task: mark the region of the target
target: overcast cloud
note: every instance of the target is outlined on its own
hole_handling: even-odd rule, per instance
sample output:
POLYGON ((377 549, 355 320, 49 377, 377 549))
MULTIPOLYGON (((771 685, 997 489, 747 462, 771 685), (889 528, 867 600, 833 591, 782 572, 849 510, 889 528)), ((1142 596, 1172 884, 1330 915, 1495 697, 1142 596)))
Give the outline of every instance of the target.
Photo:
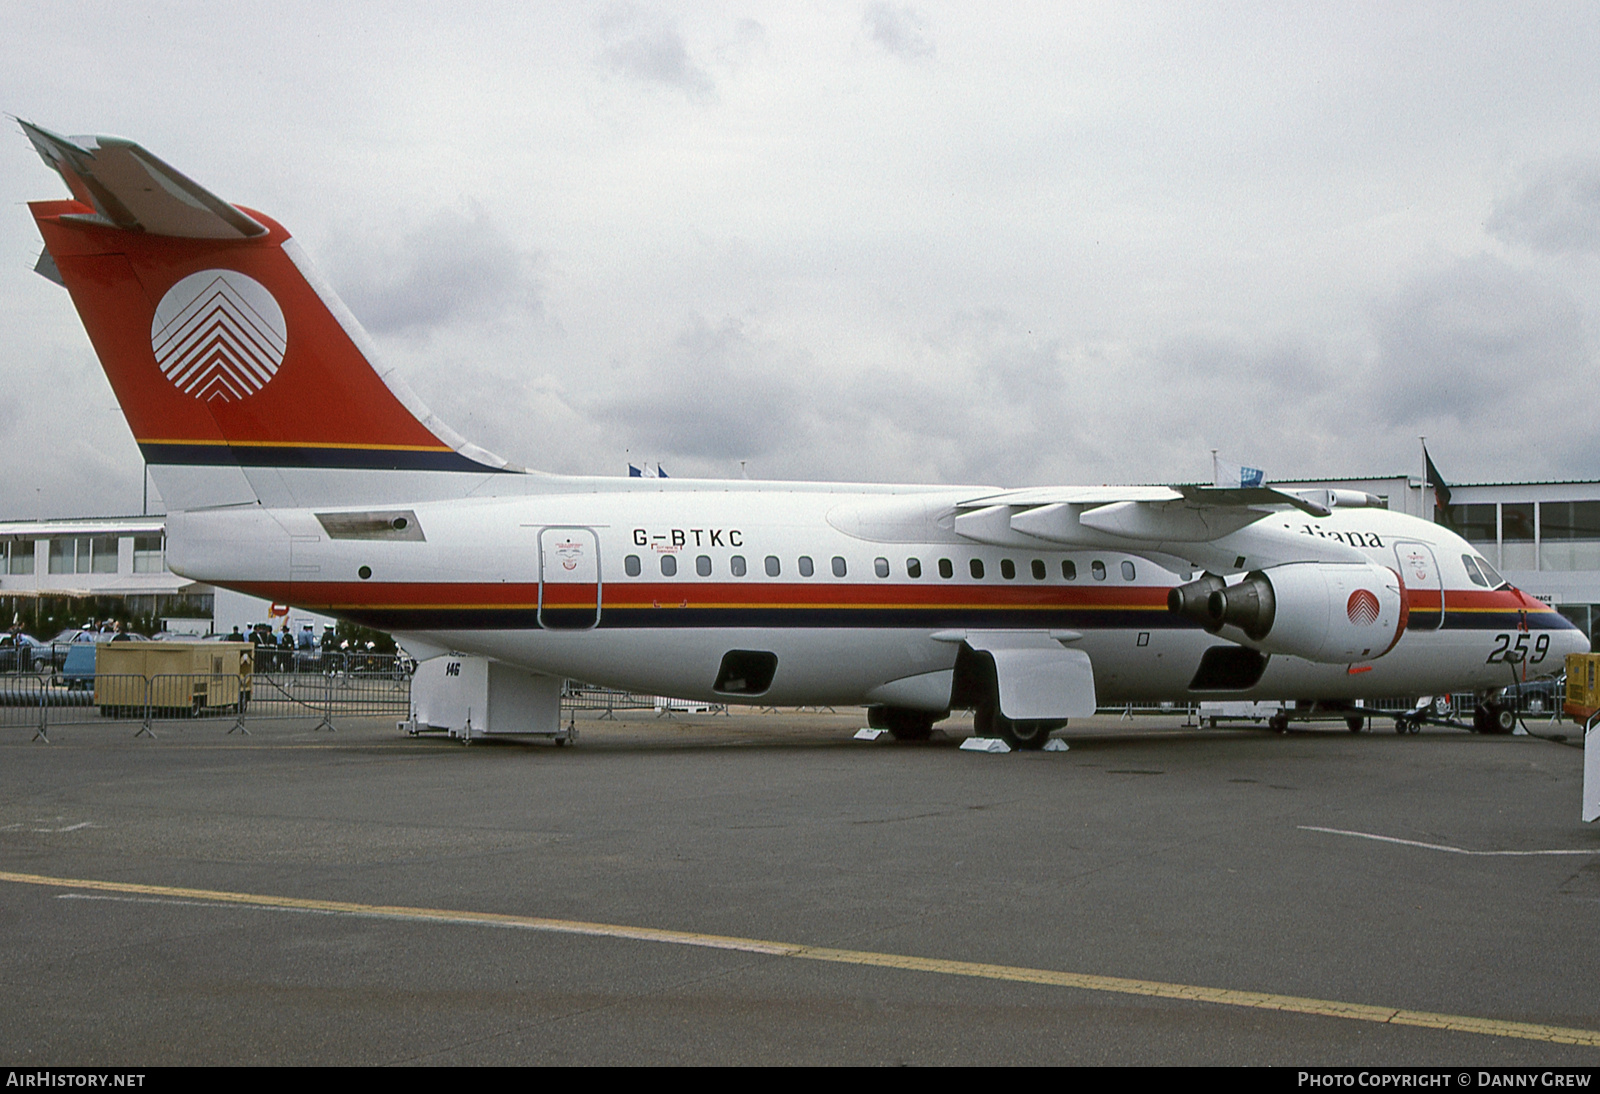
POLYGON ((341 296, 372 334, 420 334, 452 329, 460 324, 538 319, 543 313, 538 274, 539 252, 519 246, 473 201, 464 209, 441 209, 413 225, 390 218, 390 231, 336 239, 333 250, 332 276, 343 289, 341 296))
MULTIPOLYGON (((395 5, 373 10, 292 4, 144 8, 104 4, 13 12, 0 53, 0 107, 60 131, 127 135, 223 196, 269 213, 292 230, 421 397, 461 432, 519 464, 561 472, 624 474, 627 459, 661 461, 676 475, 779 477, 1000 484, 1193 481, 1210 473, 1210 448, 1279 477, 1414 473, 1418 433, 1454 481, 1600 477, 1600 449, 1582 407, 1596 382, 1600 299, 1600 24, 1591 5, 1139 5, 719 4, 395 5)), ((9 517, 138 511, 140 458, 64 291, 30 273, 40 242, 20 202, 64 195, 18 132, 0 144, 9 213, 0 219, 0 318, 6 375, 0 446, 31 458, 0 480, 0 515, 9 517)))
POLYGON ((1542 166, 1536 169, 1512 192, 1496 201, 1487 225, 1490 231, 1504 240, 1552 253, 1573 252, 1593 254, 1600 253, 1600 159, 1542 166))

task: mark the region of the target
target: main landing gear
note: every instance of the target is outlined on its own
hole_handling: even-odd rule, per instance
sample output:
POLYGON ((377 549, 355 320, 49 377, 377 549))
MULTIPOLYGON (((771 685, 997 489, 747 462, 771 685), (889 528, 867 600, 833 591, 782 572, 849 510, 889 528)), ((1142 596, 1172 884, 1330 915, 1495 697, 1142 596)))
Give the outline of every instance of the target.
POLYGON ((930 740, 935 722, 947 717, 949 712, 932 712, 896 707, 875 706, 867 708, 869 727, 887 730, 896 741, 917 742, 930 740))
POLYGON ((1042 749, 1053 731, 1066 725, 1066 720, 1025 720, 1008 718, 1000 711, 997 699, 987 698, 979 702, 974 711, 974 730, 978 737, 998 737, 1014 750, 1035 750, 1042 749))

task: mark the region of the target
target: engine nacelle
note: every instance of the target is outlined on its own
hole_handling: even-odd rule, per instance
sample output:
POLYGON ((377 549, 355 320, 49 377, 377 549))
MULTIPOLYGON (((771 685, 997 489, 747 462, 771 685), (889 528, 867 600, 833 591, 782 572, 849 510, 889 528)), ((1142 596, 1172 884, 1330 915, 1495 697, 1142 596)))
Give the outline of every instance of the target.
POLYGON ((1264 652, 1291 655, 1322 663, 1350 663, 1377 659, 1393 648, 1403 633, 1408 614, 1403 586, 1396 572, 1370 563, 1297 563, 1252 572, 1236 585, 1218 587, 1220 579, 1211 574, 1170 592, 1168 609, 1202 623, 1208 631, 1264 652))

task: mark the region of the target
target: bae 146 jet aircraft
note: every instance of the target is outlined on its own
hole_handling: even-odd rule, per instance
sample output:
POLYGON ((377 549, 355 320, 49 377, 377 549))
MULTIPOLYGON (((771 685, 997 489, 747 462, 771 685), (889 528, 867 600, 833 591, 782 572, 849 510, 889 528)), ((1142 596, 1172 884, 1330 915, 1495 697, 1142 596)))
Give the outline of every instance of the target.
POLYGON ((1064 721, 1125 700, 1313 700, 1336 706, 1364 698, 1477 691, 1479 729, 1511 729, 1511 712, 1493 701, 1518 664, 1552 672, 1588 639, 1553 609, 1507 584, 1471 546, 1446 528, 1386 509, 1355 492, 1178 486, 1001 488, 567 477, 523 469, 476 446, 439 421, 377 356, 373 342, 285 229, 266 215, 223 201, 132 142, 112 137, 67 137, 21 123, 44 162, 64 179, 71 198, 30 204, 45 245, 37 270, 67 288, 167 507, 168 565, 184 576, 390 631, 416 655, 471 654, 515 671, 686 698, 781 705, 860 704, 899 738, 920 739, 953 709, 973 710, 978 733, 1037 748, 1064 721))

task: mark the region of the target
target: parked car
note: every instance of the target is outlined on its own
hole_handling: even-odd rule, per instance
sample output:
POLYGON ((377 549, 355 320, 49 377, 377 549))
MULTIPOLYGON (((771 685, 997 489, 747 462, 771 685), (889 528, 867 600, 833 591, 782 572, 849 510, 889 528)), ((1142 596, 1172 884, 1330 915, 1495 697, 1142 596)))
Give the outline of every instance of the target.
POLYGON ((23 673, 39 671, 54 671, 53 651, 50 645, 25 634, 12 635, 7 634, 0 638, 0 673, 23 673))
MULTIPOLYGON (((93 688, 96 669, 95 652, 99 644, 113 640, 117 636, 109 632, 76 631, 70 644, 56 647, 66 652, 56 679, 57 684, 64 684, 71 690, 93 688)), ((124 636, 131 641, 150 641, 145 636, 129 633, 124 636)))

